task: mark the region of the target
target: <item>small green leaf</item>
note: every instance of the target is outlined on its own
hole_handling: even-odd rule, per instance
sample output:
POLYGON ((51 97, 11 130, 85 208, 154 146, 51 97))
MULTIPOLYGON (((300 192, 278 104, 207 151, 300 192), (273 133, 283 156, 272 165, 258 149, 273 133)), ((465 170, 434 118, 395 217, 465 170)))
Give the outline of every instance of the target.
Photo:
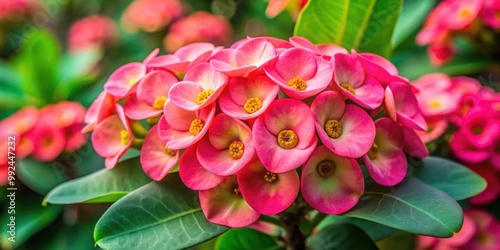
POLYGON ((321 230, 323 228, 329 225, 336 223, 350 223, 360 228, 375 242, 398 234, 403 232, 394 228, 385 226, 381 224, 366 220, 356 218, 352 218, 341 216, 333 215, 329 215, 318 225, 317 229, 321 230))
POLYGON ((485 189, 487 184, 485 180, 481 177, 462 165, 452 161, 442 158, 430 156, 424 159, 416 166, 412 175, 429 185, 443 191, 456 200, 462 200, 473 196, 481 192, 485 189))
POLYGON ((369 52, 378 54, 385 57, 389 57, 391 53, 392 49, 390 41, 402 6, 401 0, 309 0, 308 4, 303 9, 296 24, 294 34, 308 39, 314 43, 332 43, 340 45, 348 50, 355 49, 361 52, 369 52))
POLYGON ((170 174, 161 182, 154 182, 144 186, 132 192, 115 203, 107 210, 97 223, 94 233, 94 238, 97 244, 104 249, 122 249, 125 245, 129 250, 140 249, 183 249, 216 237, 229 229, 226 227, 210 223, 201 210, 196 192, 185 187, 177 174, 170 174))
POLYGON ((400 44, 407 38, 418 28, 419 28, 429 12, 435 4, 436 0, 404 0, 403 2, 401 14, 398 20, 394 29, 394 33, 391 42, 394 49, 400 44))
POLYGON ((19 162, 16 171, 19 178, 24 184, 34 191, 42 195, 47 194, 50 190, 66 180, 66 178, 61 170, 59 169, 56 161, 52 162, 40 162, 30 158, 25 158, 19 162))
POLYGON ((317 250, 323 250, 321 249, 330 250, 339 250, 346 249, 344 250, 359 249, 367 250, 372 249, 377 249, 375 244, 368 236, 365 232, 356 226, 348 223, 335 223, 327 226, 323 228, 316 234, 310 237, 307 242, 310 249, 317 250))
POLYGON ((365 192, 355 207, 343 215, 371 221, 391 227, 413 233, 438 237, 450 237, 461 229, 463 218, 463 212, 459 204, 448 195, 440 190, 434 188, 413 177, 407 177, 399 184, 393 187, 387 187, 379 185, 372 181, 366 184, 365 192))
POLYGON ((149 177, 145 175, 142 169, 138 157, 118 163, 112 170, 103 169, 89 175, 63 183, 50 191, 44 199, 43 204, 49 203, 56 204, 91 203, 113 202, 117 200, 136 189, 152 181, 149 177))
POLYGON ((270 236, 261 232, 257 231, 253 229, 245 228, 240 228, 238 229, 232 229, 217 238, 215 249, 218 250, 230 250, 234 249, 245 250, 249 250, 260 249, 258 250, 274 249, 278 245, 276 241, 270 236))

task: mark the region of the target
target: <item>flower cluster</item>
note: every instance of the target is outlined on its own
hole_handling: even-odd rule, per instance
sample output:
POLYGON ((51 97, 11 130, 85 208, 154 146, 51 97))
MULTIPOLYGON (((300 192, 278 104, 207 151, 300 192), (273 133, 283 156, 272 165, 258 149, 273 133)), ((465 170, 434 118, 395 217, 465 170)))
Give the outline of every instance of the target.
POLYGON ((105 47, 108 47, 114 44, 118 38, 118 28, 113 20, 108 17, 100 15, 93 15, 77 20, 71 27, 69 31, 69 48, 72 52, 91 47, 101 50, 105 47))
MULTIPOLYGON (((80 133, 84 125, 85 108, 80 104, 76 102, 66 102, 48 105, 39 110, 32 106, 28 106, 22 109, 0 122, 0 138, 5 142, 9 136, 16 136, 16 159, 21 159, 30 155, 37 160, 42 161, 51 161, 57 158, 63 151, 70 152, 76 150, 85 144, 86 140, 86 136, 80 133)), ((1 149, 0 169, 7 169, 7 143, 4 143, 1 149)), ((7 180, 5 177, 1 180, 7 180)))
POLYGON ((36 10, 40 9, 40 3, 36 0, 2 0, 0 3, 0 22, 7 20, 8 21, 15 21, 27 16, 33 15, 36 10))
POLYGON ((417 44, 422 45, 430 44, 428 51, 431 61, 434 65, 439 66, 451 60, 456 50, 452 40, 458 36, 465 36, 476 43, 480 43, 485 50, 485 45, 491 46, 491 44, 494 40, 495 33, 500 29, 500 0, 471 0, 467 1, 459 0, 445 0, 440 3, 429 15, 424 24, 423 30, 417 35, 416 40, 417 44))
POLYGON ((427 132, 418 132, 421 139, 426 143, 436 139, 445 133, 450 126, 452 129, 451 138, 449 142, 451 150, 455 156, 488 181, 488 187, 484 192, 472 198, 471 202, 478 204, 488 203, 496 199, 500 194, 500 147, 500 94, 496 93, 490 88, 482 85, 475 79, 460 76, 451 78, 444 74, 437 73, 423 76, 411 84, 420 91, 416 96, 429 127, 427 132))
POLYGON ((158 56, 156 50, 142 62, 129 63, 116 70, 105 83, 104 91, 90 107, 86 119, 87 125, 85 132, 93 129, 92 140, 96 151, 105 158, 106 167, 111 169, 130 147, 141 148, 140 157, 143 169, 153 180, 160 180, 178 164, 180 178, 190 188, 198 191, 203 211, 210 222, 235 227, 246 226, 256 221, 261 214, 272 215, 282 212, 294 202, 300 191, 306 202, 319 211, 328 214, 343 214, 355 205, 364 191, 364 181, 360 164, 364 164, 375 181, 383 185, 392 186, 402 181, 407 171, 406 153, 416 157, 424 157, 429 153, 415 132, 427 128, 412 87, 407 80, 399 76, 395 67, 387 60, 374 54, 350 52, 335 45, 315 45, 302 37, 293 37, 288 41, 268 37, 246 38, 227 48, 216 47, 207 43, 195 43, 181 48, 174 53, 158 56), (146 132, 144 119, 152 127, 146 132))
POLYGON ((127 8, 123 14, 122 21, 127 30, 134 31, 142 30, 148 32, 154 32, 165 28, 174 20, 182 16, 183 12, 180 0, 134 0, 127 8))

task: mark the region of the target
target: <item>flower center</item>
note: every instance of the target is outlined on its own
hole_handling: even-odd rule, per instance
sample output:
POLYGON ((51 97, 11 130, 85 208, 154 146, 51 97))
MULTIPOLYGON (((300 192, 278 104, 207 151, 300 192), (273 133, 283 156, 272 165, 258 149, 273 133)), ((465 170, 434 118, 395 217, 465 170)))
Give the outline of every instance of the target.
POLYGON ((244 150, 244 146, 243 142, 239 141, 233 141, 230 145, 228 150, 231 157, 231 158, 236 159, 236 160, 241 158, 243 156, 244 150))
POLYGON ((464 18, 470 17, 469 16, 473 13, 467 8, 463 8, 463 9, 459 11, 459 17, 464 18))
POLYGON ((264 180, 269 183, 272 183, 278 180, 278 175, 274 173, 267 171, 264 175, 264 180))
POLYGON ((128 83, 129 86, 133 86, 138 80, 134 78, 133 78, 129 80, 128 83))
POLYGON ((130 140, 130 136, 127 130, 121 130, 120 132, 121 140, 121 144, 124 145, 128 145, 128 144, 130 140))
POLYGON ((199 134, 205 125, 203 120, 199 118, 195 118, 191 123, 189 128, 189 132, 193 135, 195 136, 199 134))
POLYGON ((335 164, 330 160, 324 160, 317 165, 317 171, 320 175, 324 177, 328 177, 332 174, 335 169, 335 164))
POLYGON ((232 189, 232 193, 237 196, 242 196, 241 192, 238 186, 236 186, 232 189))
POLYGON ((285 149, 290 149, 295 147, 298 143, 298 138, 296 133, 292 130, 283 130, 279 132, 278 137, 278 142, 279 146, 285 149))
POLYGON ((257 97, 253 97, 255 98, 249 98, 244 105, 244 109, 247 113, 251 114, 256 112, 262 108, 262 104, 261 100, 257 97))
POLYGON ((167 100, 168 99, 164 96, 158 96, 155 100, 153 104, 153 108, 160 110, 162 110, 163 109, 165 104, 167 100))
POLYGON ((372 160, 376 158, 378 153, 378 145, 375 143, 373 143, 373 144, 369 151, 367 152, 367 156, 372 160))
POLYGON ((297 76, 288 81, 288 86, 290 87, 298 90, 301 91, 305 90, 307 88, 307 84, 305 80, 298 76, 297 76))
POLYGON ((341 124, 338 120, 332 119, 326 122, 324 126, 325 131, 329 137, 336 139, 342 135, 342 126, 341 124))
POLYGON ((166 153, 171 156, 175 156, 177 152, 176 150, 173 150, 168 147, 165 145, 164 148, 166 153))
POLYGON ((342 83, 341 86, 343 88, 348 91, 352 94, 354 95, 355 94, 355 90, 350 84, 346 83, 342 83))
POLYGON ((198 93, 198 94, 196 98, 196 103, 199 105, 206 101, 209 97, 214 91, 215 90, 210 89, 206 89, 198 93))

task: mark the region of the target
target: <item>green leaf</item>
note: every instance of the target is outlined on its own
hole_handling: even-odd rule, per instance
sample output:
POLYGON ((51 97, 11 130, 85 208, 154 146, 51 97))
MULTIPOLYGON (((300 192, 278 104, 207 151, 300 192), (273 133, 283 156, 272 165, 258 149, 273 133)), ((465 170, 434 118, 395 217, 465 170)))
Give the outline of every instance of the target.
POLYGON ((390 56, 392 49, 390 42, 395 25, 401 10, 402 0, 309 0, 308 4, 303 9, 296 24, 294 34, 308 39, 314 43, 332 43, 340 45, 348 50, 353 49, 362 52, 371 52, 386 57, 390 56))
POLYGON ((320 230, 325 227, 337 223, 350 223, 360 228, 375 242, 398 234, 403 232, 394 228, 385 226, 381 224, 366 220, 355 218, 350 218, 342 216, 332 215, 328 215, 316 228, 320 230))
POLYGON ((43 200, 43 204, 51 203, 54 204, 92 203, 114 202, 134 190, 152 181, 143 171, 140 165, 139 157, 118 163, 112 170, 103 169, 89 175, 63 183, 51 190, 43 200))
POLYGON ((58 166, 56 161, 52 162, 40 162, 30 158, 26 158, 18 162, 17 170, 16 173, 21 181, 27 186, 34 191, 42 195, 47 194, 50 190, 66 180, 66 178, 63 173, 58 166))
POLYGON ((425 183, 446 193, 456 200, 462 200, 473 196, 481 192, 486 188, 487 182, 481 177, 472 171, 462 165, 452 161, 442 158, 430 156, 424 159, 416 165, 412 175, 425 183))
POLYGON ((241 228, 237 229, 232 229, 217 238, 215 249, 218 250, 230 250, 235 249, 244 250, 248 250, 261 249, 259 250, 274 249, 278 244, 272 237, 268 235, 253 229, 245 228, 241 228))
POLYGON ((400 44, 407 38, 415 31, 419 28, 429 12, 435 4, 435 0, 403 0, 402 10, 399 18, 394 29, 394 33, 392 37, 391 43, 394 49, 400 44))
POLYGON ((413 177, 407 177, 399 184, 393 187, 387 187, 379 185, 372 181, 366 184, 365 192, 356 206, 344 215, 345 216, 363 219, 413 233, 438 237, 450 237, 461 229, 463 218, 463 212, 458 203, 445 193, 428 185, 413 177))
POLYGON ((20 245, 27 240, 33 235, 47 226, 53 221, 55 220, 62 210, 61 206, 53 206, 41 207, 40 202, 41 198, 29 192, 16 192, 14 209, 7 207, 1 219, 2 230, 1 239, 1 249, 12 249, 20 245), (10 233, 10 226, 7 224, 11 223, 10 217, 15 215, 15 242, 9 241, 10 233), (12 214, 11 211, 15 211, 12 214))
POLYGON ((344 250, 359 249, 368 250, 373 249, 377 249, 375 244, 368 236, 365 232, 356 226, 348 223, 335 223, 327 226, 323 228, 316 234, 310 237, 307 242, 309 247, 314 250, 319 250, 323 249, 328 250, 334 249, 339 250, 346 249, 344 250))
POLYGON ((161 182, 154 182, 144 186, 129 194, 112 205, 99 220, 94 230, 94 238, 99 246, 105 249, 122 249, 125 245, 129 250, 140 249, 180 249, 190 247, 215 237, 228 230, 226 227, 210 223, 204 216, 199 204, 197 193, 184 186, 177 174, 170 174, 161 182))

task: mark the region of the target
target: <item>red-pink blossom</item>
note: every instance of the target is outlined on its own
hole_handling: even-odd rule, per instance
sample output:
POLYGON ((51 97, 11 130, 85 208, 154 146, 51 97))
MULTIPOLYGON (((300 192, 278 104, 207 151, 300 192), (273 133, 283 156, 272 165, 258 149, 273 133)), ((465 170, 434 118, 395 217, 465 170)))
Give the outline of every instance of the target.
POLYGON ((168 173, 171 170, 175 167, 178 161, 179 157, 179 151, 168 148, 159 137, 158 133, 157 124, 150 129, 150 130, 144 139, 144 142, 141 149, 140 157, 140 161, 145 173, 149 176, 154 180, 159 181, 165 177, 168 173))
POLYGON ((114 21, 108 17, 100 15, 93 15, 77 20, 70 28, 68 36, 69 36, 68 42, 70 51, 76 51, 89 48, 101 50, 112 45, 117 42, 118 36, 118 29, 114 21))
POLYGON ((123 14, 122 21, 126 29, 133 32, 140 30, 148 32, 154 32, 165 28, 174 20, 182 16, 183 13, 181 1, 177 0, 134 0, 127 8, 123 14))
POLYGON ((226 177, 219 176, 212 173, 207 170, 202 166, 197 157, 196 153, 198 144, 195 144, 188 147, 184 152, 181 157, 179 164, 179 176, 186 186, 194 190, 206 190, 211 189, 215 187, 221 183, 226 177))

